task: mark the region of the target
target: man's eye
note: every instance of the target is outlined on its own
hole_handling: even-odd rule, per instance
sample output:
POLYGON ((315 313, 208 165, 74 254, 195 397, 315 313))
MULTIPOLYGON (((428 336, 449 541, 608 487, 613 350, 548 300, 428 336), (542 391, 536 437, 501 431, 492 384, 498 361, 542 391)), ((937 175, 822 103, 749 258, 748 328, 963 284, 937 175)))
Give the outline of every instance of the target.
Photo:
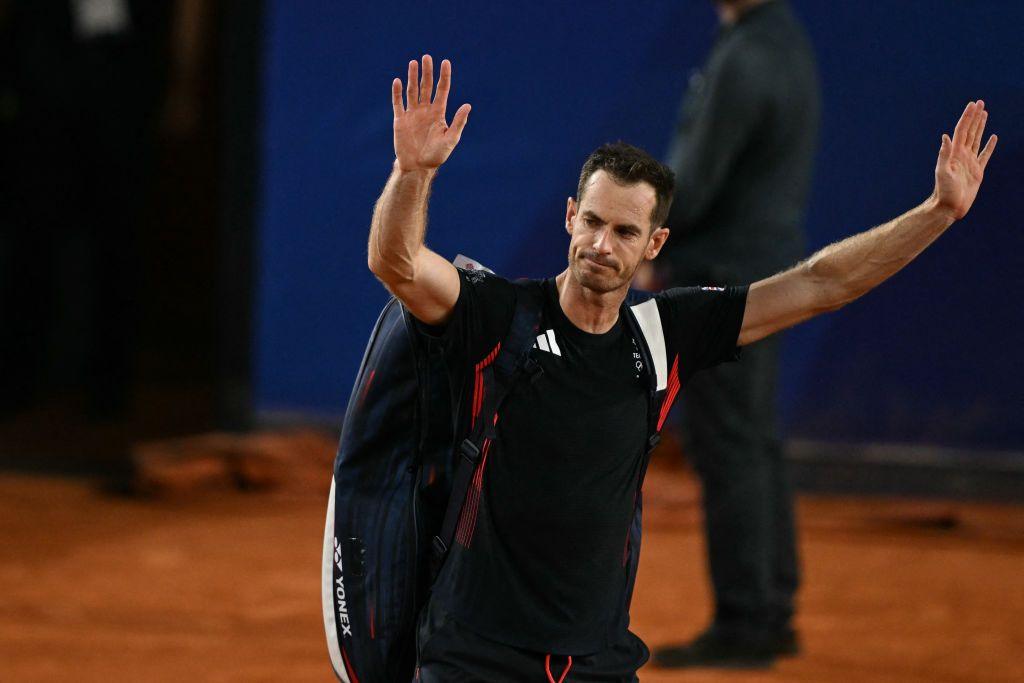
POLYGON ((597 223, 596 219, 595 219, 591 217, 585 217, 584 221, 586 225, 591 226, 596 225, 597 223))

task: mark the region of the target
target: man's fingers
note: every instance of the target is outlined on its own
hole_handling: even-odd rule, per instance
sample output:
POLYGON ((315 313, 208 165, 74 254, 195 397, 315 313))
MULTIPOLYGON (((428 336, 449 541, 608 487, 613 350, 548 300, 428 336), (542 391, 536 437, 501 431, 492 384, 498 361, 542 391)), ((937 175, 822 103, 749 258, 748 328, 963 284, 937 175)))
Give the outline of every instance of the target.
POLYGON ((972 152, 977 155, 983 138, 984 130, 988 115, 987 111, 980 110, 975 118, 975 123, 972 128, 971 145, 972 152))
POLYGON ((395 78, 392 83, 392 100, 394 115, 396 119, 404 113, 402 98, 402 84, 401 79, 395 78))
POLYGON ((451 126, 449 130, 449 134, 454 134, 456 143, 458 142, 468 120, 468 117, 471 110, 471 105, 467 103, 460 106, 453 119, 451 126))
POLYGON ((983 116, 983 103, 980 101, 975 101, 973 110, 969 125, 966 129, 963 144, 975 154, 977 154, 977 148, 976 144, 978 133, 978 125, 983 116))
POLYGON ((983 110, 979 122, 973 148, 976 154, 977 153, 984 138, 984 132, 987 124, 988 112, 983 110))
POLYGON ((974 107, 974 103, 970 102, 965 108, 954 130, 952 142, 958 145, 964 144, 964 141, 969 131, 973 117, 974 107))
POLYGON ((965 123, 963 135, 961 142, 962 145, 970 149, 973 143, 973 136, 975 131, 976 123, 980 113, 976 102, 971 102, 972 106, 971 115, 965 123))
POLYGON ((994 134, 990 136, 990 137, 987 143, 981 153, 979 159, 982 169, 984 170, 996 147, 999 138, 994 134))
POLYGON ((442 118, 446 110, 448 95, 449 95, 451 76, 451 62, 446 59, 441 62, 440 72, 435 99, 435 104, 440 107, 442 118))
POLYGON ((418 103, 418 89, 419 85, 418 70, 418 60, 410 60, 408 67, 408 72, 406 88, 407 109, 412 110, 418 103))
POLYGON ((939 156, 940 161, 945 161, 950 155, 952 147, 952 142, 948 134, 943 133, 941 137, 939 156))
POLYGON ((422 55, 422 80, 420 84, 419 97, 419 101, 425 104, 429 105, 431 101, 431 97, 433 89, 433 68, 432 57, 428 54, 422 55))

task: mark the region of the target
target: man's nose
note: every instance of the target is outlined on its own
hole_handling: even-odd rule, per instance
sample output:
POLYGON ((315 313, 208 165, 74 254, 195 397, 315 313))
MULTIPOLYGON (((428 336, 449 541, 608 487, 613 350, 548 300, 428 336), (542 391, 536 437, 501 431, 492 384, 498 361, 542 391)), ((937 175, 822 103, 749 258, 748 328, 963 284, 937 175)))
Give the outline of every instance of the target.
POLYGON ((607 254, 611 253, 612 237, 610 227, 604 227, 596 236, 594 244, 594 249, 603 254, 607 254))

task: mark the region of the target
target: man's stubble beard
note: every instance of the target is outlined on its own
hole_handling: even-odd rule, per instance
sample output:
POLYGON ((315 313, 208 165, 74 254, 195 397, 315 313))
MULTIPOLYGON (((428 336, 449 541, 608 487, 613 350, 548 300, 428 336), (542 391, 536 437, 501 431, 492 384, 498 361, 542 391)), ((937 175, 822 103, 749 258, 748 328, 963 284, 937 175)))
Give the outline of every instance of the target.
POLYGON ((642 259, 634 266, 628 276, 621 277, 617 269, 614 278, 602 277, 591 272, 581 263, 585 258, 578 255, 570 260, 570 270, 572 275, 582 287, 600 294, 604 294, 628 287, 641 263, 642 259))

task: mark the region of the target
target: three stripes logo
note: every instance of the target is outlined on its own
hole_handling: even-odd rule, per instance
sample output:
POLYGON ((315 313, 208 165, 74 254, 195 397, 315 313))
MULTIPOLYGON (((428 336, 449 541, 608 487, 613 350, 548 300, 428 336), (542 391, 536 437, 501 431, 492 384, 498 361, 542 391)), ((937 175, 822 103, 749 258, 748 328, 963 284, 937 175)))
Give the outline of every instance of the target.
POLYGON ((553 329, 548 329, 545 333, 537 336, 537 339, 533 347, 553 354, 561 357, 561 351, 556 341, 555 334, 553 329))

